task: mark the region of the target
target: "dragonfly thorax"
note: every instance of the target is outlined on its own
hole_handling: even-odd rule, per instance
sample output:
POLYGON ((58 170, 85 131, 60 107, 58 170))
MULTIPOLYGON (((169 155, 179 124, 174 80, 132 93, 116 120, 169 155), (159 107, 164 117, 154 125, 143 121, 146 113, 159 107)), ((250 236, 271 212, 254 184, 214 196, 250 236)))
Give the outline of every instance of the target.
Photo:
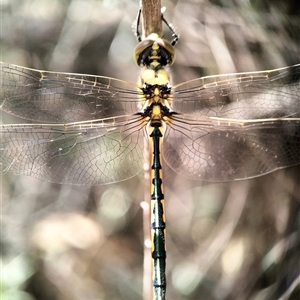
POLYGON ((142 88, 143 94, 145 98, 151 100, 156 103, 159 102, 164 102, 159 100, 161 100, 168 99, 170 95, 171 91, 171 85, 170 87, 169 83, 163 84, 154 84, 144 83, 142 88))
POLYGON ((152 100, 149 102, 160 102, 164 100, 169 98, 171 93, 171 86, 169 80, 169 76, 168 72, 164 69, 155 70, 146 68, 142 73, 139 79, 139 85, 141 89, 142 93, 141 101, 143 106, 144 106, 146 100, 152 100))
POLYGON ((144 88, 145 83, 147 85, 169 85, 170 79, 169 74, 166 70, 162 68, 158 70, 154 70, 149 68, 145 68, 147 69, 144 69, 140 77, 140 86, 142 86, 144 88))
POLYGON ((173 111, 170 106, 169 101, 171 95, 171 91, 170 78, 169 74, 160 63, 157 54, 157 46, 154 42, 151 47, 152 51, 150 59, 152 60, 150 65, 145 65, 145 69, 143 70, 138 83, 140 87, 142 93, 141 100, 142 108, 140 112, 139 112, 152 127, 155 124, 161 124, 165 117, 169 116, 173 111))
POLYGON ((147 101, 147 103, 144 107, 138 114, 142 116, 149 124, 150 126, 154 126, 155 124, 159 124, 159 126, 161 126, 163 122, 167 122, 172 115, 177 113, 173 111, 169 105, 169 104, 166 99, 165 101, 161 102, 153 102, 147 101))
POLYGON ((172 109, 170 105, 169 101, 171 94, 171 87, 169 82, 162 84, 155 83, 150 85, 149 80, 147 83, 145 82, 142 87, 143 97, 143 102, 142 100, 143 107, 139 114, 143 116, 152 127, 155 124, 161 124, 163 120, 168 117, 175 113, 172 109))

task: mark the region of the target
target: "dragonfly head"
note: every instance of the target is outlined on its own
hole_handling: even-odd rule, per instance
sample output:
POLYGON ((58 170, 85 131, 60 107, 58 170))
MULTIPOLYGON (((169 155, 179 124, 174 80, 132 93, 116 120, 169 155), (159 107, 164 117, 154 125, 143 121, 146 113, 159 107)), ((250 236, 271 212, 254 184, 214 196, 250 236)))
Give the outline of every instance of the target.
POLYGON ((150 68, 157 69, 164 67, 162 66, 170 65, 174 62, 175 58, 175 52, 174 48, 170 42, 161 38, 157 34, 153 33, 146 38, 137 45, 134 51, 134 59, 138 66, 145 66, 150 68))

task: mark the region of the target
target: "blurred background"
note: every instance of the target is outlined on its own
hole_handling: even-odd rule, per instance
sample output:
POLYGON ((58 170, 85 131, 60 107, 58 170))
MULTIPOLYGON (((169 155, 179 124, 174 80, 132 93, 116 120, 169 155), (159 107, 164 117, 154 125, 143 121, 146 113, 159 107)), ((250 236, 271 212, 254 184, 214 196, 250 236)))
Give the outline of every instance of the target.
MULTIPOLYGON (((18 176, 9 173, 1 176, 1 232, 2 282, 1 299, 10 300, 111 300, 142 299, 143 257, 143 225, 141 203, 144 197, 144 175, 142 170, 137 176, 126 181, 105 186, 85 187, 62 185, 42 182, 30 177, 18 176)), ((299 167, 288 168, 256 179, 227 183, 208 183, 186 180, 165 165, 164 177, 167 224, 167 299, 222 300, 299 299, 300 254, 300 209, 299 167)), ((135 82, 140 71, 133 61, 133 52, 136 42, 132 29, 139 7, 139 1, 89 0, 1 0, 0 57, 2 61, 38 69, 109 76, 135 82)), ((179 0, 175 1, 162 1, 162 5, 167 7, 165 18, 174 25, 181 38, 176 48, 176 61, 171 70, 174 84, 206 75, 274 69, 300 62, 300 6, 298 0, 251 0, 232 1, 212 0, 179 0)), ((11 123, 16 120, 3 113, 2 123, 11 123)), ((165 29, 166 39, 171 34, 165 29)))

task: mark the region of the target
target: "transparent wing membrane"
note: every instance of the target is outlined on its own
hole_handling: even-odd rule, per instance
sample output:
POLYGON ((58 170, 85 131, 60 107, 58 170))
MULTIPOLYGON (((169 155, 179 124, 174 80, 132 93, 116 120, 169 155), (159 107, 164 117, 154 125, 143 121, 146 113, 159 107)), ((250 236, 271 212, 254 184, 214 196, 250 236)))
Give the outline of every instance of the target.
MULTIPOLYGON (((142 169, 143 142, 145 130, 146 119, 135 114, 141 110, 140 99, 142 92, 137 85, 108 77, 38 71, 8 64, 0 64, 1 86, 0 94, 2 110, 19 117, 44 124, 1 125, 1 169, 54 182, 90 185, 101 184, 123 180, 133 176, 142 169)), ((300 164, 300 108, 299 93, 300 65, 270 71, 203 77, 177 85, 172 90, 170 107, 178 114, 172 115, 166 125, 162 152, 165 162, 177 172, 190 178, 211 181, 222 181, 252 178, 285 167, 300 164)))
POLYGON ((47 124, 37 125, 6 125, 1 127, 1 167, 3 172, 11 171, 17 174, 29 175, 39 179, 53 182, 83 185, 92 185, 109 183, 123 180, 134 176, 142 169, 143 147, 143 131, 139 117, 132 118, 122 117, 105 123, 99 122, 79 123, 64 125, 47 124))
POLYGON ((203 77, 180 84, 174 87, 173 99, 172 106, 174 110, 182 113, 208 115, 208 116, 233 119, 260 119, 286 117, 299 117, 300 113, 300 103, 299 99, 300 89, 299 83, 300 77, 300 64, 294 66, 270 71, 243 73, 224 75, 203 77))
POLYGON ((193 179, 198 179, 206 181, 226 181, 251 178, 259 176, 284 167, 295 165, 300 163, 300 119, 281 119, 279 120, 271 119, 263 121, 234 121, 207 118, 206 122, 196 122, 193 116, 189 119, 187 115, 182 117, 175 117, 165 134, 163 148, 163 157, 170 167, 180 174, 193 179))
POLYGON ((126 114, 135 113, 138 111, 137 103, 138 95, 143 95, 135 84, 107 77, 62 73, 49 72, 30 69, 18 66, 0 63, 0 81, 2 87, 0 91, 0 105, 2 110, 18 117, 39 122, 54 123, 62 123, 101 119, 101 118, 121 116, 126 114))

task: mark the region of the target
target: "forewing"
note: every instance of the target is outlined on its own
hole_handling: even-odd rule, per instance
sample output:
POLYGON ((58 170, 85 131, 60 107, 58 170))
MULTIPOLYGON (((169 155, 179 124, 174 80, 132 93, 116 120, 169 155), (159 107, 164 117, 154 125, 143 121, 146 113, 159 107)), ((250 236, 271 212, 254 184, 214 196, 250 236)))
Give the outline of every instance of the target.
POLYGON ((211 76, 196 79, 178 85, 173 88, 172 101, 172 107, 176 112, 215 117, 246 120, 253 119, 262 119, 284 117, 293 117, 295 118, 300 116, 300 103, 299 99, 300 89, 300 64, 293 66, 269 71, 231 74, 227 75, 211 76))
POLYGON ((64 123, 99 119, 125 115, 135 113, 139 110, 138 105, 141 92, 135 84, 107 77, 76 74, 48 72, 25 68, 20 66, 12 65, 4 63, 0 63, 0 108, 4 111, 18 117, 39 122, 48 123, 64 123))
POLYGON ((0 154, 0 164, 2 172, 11 171, 16 174, 29 175, 39 179, 52 182, 82 185, 93 185, 109 183, 127 179, 133 176, 142 169, 143 142, 143 127, 140 116, 130 117, 125 116, 109 120, 62 125, 49 124, 33 125, 1 125, 0 154))

